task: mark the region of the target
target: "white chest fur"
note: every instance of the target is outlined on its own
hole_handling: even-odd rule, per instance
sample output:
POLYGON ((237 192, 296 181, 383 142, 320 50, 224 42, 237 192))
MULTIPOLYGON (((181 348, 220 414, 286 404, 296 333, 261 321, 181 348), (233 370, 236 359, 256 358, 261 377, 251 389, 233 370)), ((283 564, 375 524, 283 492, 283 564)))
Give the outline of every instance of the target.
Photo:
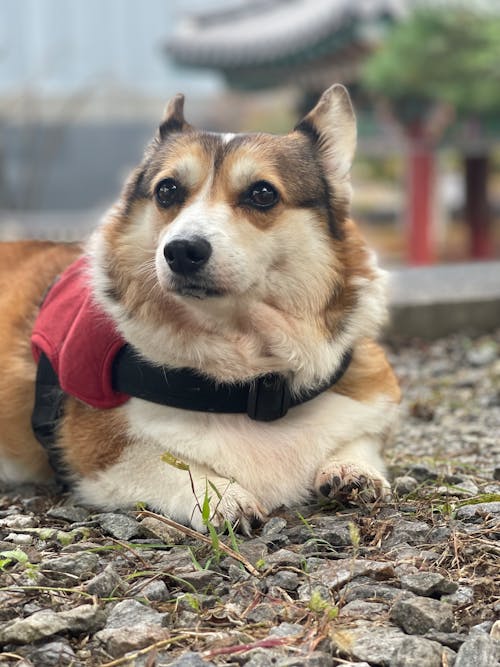
POLYGON ((235 480, 254 495, 264 506, 271 507, 299 502, 311 492, 315 475, 319 466, 329 457, 342 456, 342 450, 361 437, 369 435, 373 438, 374 456, 378 454, 378 441, 395 416, 395 408, 382 398, 370 404, 358 402, 330 391, 309 402, 291 409, 286 417, 270 423, 252 421, 245 415, 216 415, 208 413, 197 413, 160 406, 137 399, 130 400, 124 408, 129 422, 129 432, 134 440, 141 443, 141 457, 153 456, 157 465, 167 465, 158 460, 160 453, 169 452, 189 464, 200 465, 213 471, 219 476, 235 480))

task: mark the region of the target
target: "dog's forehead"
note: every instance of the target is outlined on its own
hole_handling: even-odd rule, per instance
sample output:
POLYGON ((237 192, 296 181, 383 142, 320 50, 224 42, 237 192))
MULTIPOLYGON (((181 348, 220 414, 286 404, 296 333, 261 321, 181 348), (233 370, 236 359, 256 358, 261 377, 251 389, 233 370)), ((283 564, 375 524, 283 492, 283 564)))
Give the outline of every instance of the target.
POLYGON ((223 173, 234 181, 243 183, 258 178, 264 178, 267 172, 288 177, 314 169, 315 162, 310 141, 300 133, 295 132, 287 135, 277 135, 265 133, 237 133, 192 132, 179 134, 171 138, 162 152, 162 167, 175 167, 176 172, 187 178, 215 173, 223 173))

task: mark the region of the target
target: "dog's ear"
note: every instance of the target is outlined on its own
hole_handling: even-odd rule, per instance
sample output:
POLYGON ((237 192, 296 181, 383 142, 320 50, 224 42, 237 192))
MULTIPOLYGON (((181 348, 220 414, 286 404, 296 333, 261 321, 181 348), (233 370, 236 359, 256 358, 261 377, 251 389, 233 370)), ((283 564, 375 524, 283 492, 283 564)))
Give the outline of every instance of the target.
POLYGON ((184 114, 184 95, 179 93, 172 98, 167 104, 158 131, 158 138, 162 141, 170 132, 181 132, 191 128, 191 126, 185 121, 184 114))
POLYGON ((294 129, 308 135, 313 141, 321 155, 323 164, 328 174, 336 181, 345 179, 349 174, 356 146, 356 121, 350 98, 347 90, 342 84, 335 84, 325 91, 314 108, 299 123, 294 129))

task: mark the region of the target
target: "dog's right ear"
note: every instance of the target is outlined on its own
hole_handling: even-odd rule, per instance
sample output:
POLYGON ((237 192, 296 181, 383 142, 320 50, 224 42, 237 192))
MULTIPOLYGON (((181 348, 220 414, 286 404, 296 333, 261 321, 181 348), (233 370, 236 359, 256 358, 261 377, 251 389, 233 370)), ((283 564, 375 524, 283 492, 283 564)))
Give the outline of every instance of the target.
POLYGON ((172 98, 168 103, 158 130, 158 139, 163 140, 169 133, 176 132, 182 132, 192 127, 185 121, 184 114, 184 95, 179 93, 172 98))

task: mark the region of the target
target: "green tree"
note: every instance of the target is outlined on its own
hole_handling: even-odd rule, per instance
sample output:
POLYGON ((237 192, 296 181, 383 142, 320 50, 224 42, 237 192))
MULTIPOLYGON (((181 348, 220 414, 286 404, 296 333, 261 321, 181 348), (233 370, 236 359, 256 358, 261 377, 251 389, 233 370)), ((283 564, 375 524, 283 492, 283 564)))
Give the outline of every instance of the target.
MULTIPOLYGON (((500 115, 500 12, 477 2, 449 2, 418 7, 408 19, 396 24, 380 48, 366 64, 362 77, 364 85, 378 96, 388 101, 395 115, 404 126, 409 135, 431 143, 437 141, 436 120, 447 116, 441 113, 444 109, 452 109, 457 120, 483 124, 500 115)), ((472 249, 476 256, 485 255, 488 244, 488 209, 486 200, 488 167, 488 151, 483 147, 483 154, 465 155, 466 190, 466 211, 476 244, 472 249)))

